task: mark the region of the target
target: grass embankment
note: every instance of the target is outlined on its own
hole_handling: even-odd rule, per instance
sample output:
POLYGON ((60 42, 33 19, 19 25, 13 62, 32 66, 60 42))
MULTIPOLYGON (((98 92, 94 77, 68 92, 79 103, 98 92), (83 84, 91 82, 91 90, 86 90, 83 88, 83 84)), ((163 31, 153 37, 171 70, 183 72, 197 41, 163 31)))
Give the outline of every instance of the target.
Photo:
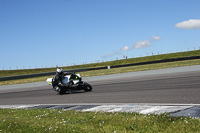
MULTIPOLYGON (((147 65, 135 66, 119 68, 101 70, 97 70, 84 72, 80 72, 80 74, 84 77, 94 76, 101 75, 107 75, 111 74, 122 73, 138 71, 152 70, 157 69, 169 68, 185 66, 194 65, 200 65, 200 59, 196 60, 190 60, 186 61, 172 62, 167 63, 151 64, 147 65)), ((52 77, 54 76, 52 75, 53 76, 49 76, 33 78, 24 79, 14 80, 4 81, 0 82, 0 86, 5 85, 19 84, 26 83, 36 82, 45 81, 47 78, 52 77)))
MULTIPOLYGON (((169 59, 182 57, 199 56, 200 56, 200 50, 196 50, 194 51, 182 52, 178 53, 166 54, 151 56, 137 58, 133 58, 120 60, 105 62, 99 63, 87 64, 83 65, 79 65, 63 67, 63 70, 68 70, 84 68, 93 68, 100 67, 111 66, 127 64, 143 62, 149 61, 153 61, 165 59, 169 59)), ((50 72, 55 71, 56 68, 45 68, 43 69, 34 69, 16 70, 1 70, 0 73, 0 77, 11 76, 27 74, 40 73, 46 72, 50 72)))
POLYGON ((18 109, 0 109, 1 114, 0 115, 0 132, 16 132, 14 133, 21 132, 110 132, 114 133, 121 132, 200 132, 200 119, 194 119, 186 117, 172 117, 166 114, 158 115, 150 114, 152 115, 144 115, 136 113, 116 113, 94 112, 84 112, 70 111, 58 110, 36 109, 30 109, 26 110, 18 109))
MULTIPOLYGON (((110 74, 121 73, 139 71, 152 70, 157 69, 168 68, 185 66, 196 65, 200 65, 200 59, 195 59, 197 60, 193 60, 181 61, 164 63, 152 64, 136 66, 118 68, 101 70, 97 70, 84 72, 80 72, 80 74, 84 77, 102 75, 106 75, 110 74)), ((200 55, 200 50, 196 50, 196 51, 183 52, 179 53, 167 54, 152 56, 138 58, 134 58, 122 60, 113 61, 101 63, 97 63, 84 65, 73 66, 67 67, 63 67, 64 70, 76 69, 83 68, 91 68, 107 66, 111 66, 118 65, 135 63, 142 62, 158 60, 165 59, 194 56, 200 55)), ((9 76, 27 74, 49 72, 55 71, 55 68, 49 68, 45 69, 41 69, 21 70, 16 70, 0 71, 0 77, 3 76, 9 76)), ((4 81, 0 82, 0 86, 5 85, 17 84, 35 82, 45 81, 48 77, 52 77, 53 75, 51 76, 40 77, 34 78, 22 79, 16 80, 4 81)))

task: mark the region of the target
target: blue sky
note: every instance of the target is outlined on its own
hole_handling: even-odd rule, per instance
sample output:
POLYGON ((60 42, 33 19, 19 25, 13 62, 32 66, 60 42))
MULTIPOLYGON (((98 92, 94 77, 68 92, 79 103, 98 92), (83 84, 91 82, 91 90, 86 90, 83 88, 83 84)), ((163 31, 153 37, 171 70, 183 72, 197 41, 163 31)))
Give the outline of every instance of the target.
POLYGON ((184 51, 196 49, 200 49, 200 0, 0 0, 0 44, 1 48, 0 57, 0 70, 5 69, 14 69, 47 67, 77 64, 90 63, 100 61, 108 61, 118 59, 122 59, 124 54, 130 58, 134 57, 147 56, 154 54, 184 51))

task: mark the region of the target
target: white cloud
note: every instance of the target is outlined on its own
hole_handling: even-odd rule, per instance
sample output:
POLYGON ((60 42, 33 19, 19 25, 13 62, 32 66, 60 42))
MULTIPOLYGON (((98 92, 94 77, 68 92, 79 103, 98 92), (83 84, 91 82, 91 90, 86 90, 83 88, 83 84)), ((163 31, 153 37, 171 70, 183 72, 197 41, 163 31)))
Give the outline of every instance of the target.
POLYGON ((154 41, 161 40, 161 37, 156 36, 152 36, 151 40, 154 41))
POLYGON ((152 45, 150 44, 158 40, 161 40, 161 37, 156 36, 152 36, 151 39, 147 40, 139 41, 136 43, 135 43, 133 47, 125 46, 121 49, 119 50, 121 51, 113 52, 110 54, 106 54, 103 56, 102 57, 102 58, 106 58, 118 55, 121 55, 123 52, 131 50, 135 48, 135 49, 142 48, 146 48, 152 45))
POLYGON ((140 41, 136 43, 135 42, 134 48, 137 48, 135 49, 140 48, 146 48, 150 46, 151 45, 149 40, 143 40, 145 41, 140 41))
POLYGON ((200 29, 200 19, 188 19, 190 20, 183 21, 179 23, 178 22, 175 26, 176 28, 189 29, 200 29))
POLYGON ((106 54, 101 57, 103 58, 107 58, 111 56, 112 55, 106 54))
POLYGON ((119 51, 112 54, 113 55, 120 55, 121 53, 121 51, 119 51))
POLYGON ((122 51, 126 51, 130 50, 130 47, 129 46, 125 46, 120 50, 122 51))
POLYGON ((121 51, 117 51, 119 52, 115 52, 111 54, 106 54, 102 56, 102 58, 106 58, 111 57, 116 55, 120 55, 121 53, 121 51))

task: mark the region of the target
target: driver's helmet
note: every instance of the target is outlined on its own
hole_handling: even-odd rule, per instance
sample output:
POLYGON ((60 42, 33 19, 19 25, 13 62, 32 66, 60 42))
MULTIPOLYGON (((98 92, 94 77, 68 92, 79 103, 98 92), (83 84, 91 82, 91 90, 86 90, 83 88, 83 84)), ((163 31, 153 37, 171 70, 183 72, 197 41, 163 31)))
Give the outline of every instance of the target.
POLYGON ((61 74, 62 72, 63 74, 63 69, 61 68, 57 68, 57 73, 61 74))

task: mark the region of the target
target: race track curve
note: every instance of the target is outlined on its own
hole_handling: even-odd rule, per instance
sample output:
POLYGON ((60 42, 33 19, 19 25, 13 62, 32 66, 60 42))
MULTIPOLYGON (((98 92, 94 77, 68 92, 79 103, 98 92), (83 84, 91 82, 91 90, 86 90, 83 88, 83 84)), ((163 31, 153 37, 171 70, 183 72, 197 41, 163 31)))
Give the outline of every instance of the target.
POLYGON ((29 84, 24 85, 25 87, 16 87, 12 89, 6 89, 6 86, 0 87, 0 105, 28 104, 66 104, 89 103, 160 103, 189 104, 200 104, 200 66, 195 66, 195 70, 193 67, 186 67, 166 69, 145 71, 139 72, 134 72, 122 74, 116 74, 105 76, 98 76, 86 78, 82 79, 86 81, 91 84, 93 88, 93 92, 73 91, 63 95, 59 95, 51 89, 51 86, 43 84, 40 86, 29 86, 29 84))

